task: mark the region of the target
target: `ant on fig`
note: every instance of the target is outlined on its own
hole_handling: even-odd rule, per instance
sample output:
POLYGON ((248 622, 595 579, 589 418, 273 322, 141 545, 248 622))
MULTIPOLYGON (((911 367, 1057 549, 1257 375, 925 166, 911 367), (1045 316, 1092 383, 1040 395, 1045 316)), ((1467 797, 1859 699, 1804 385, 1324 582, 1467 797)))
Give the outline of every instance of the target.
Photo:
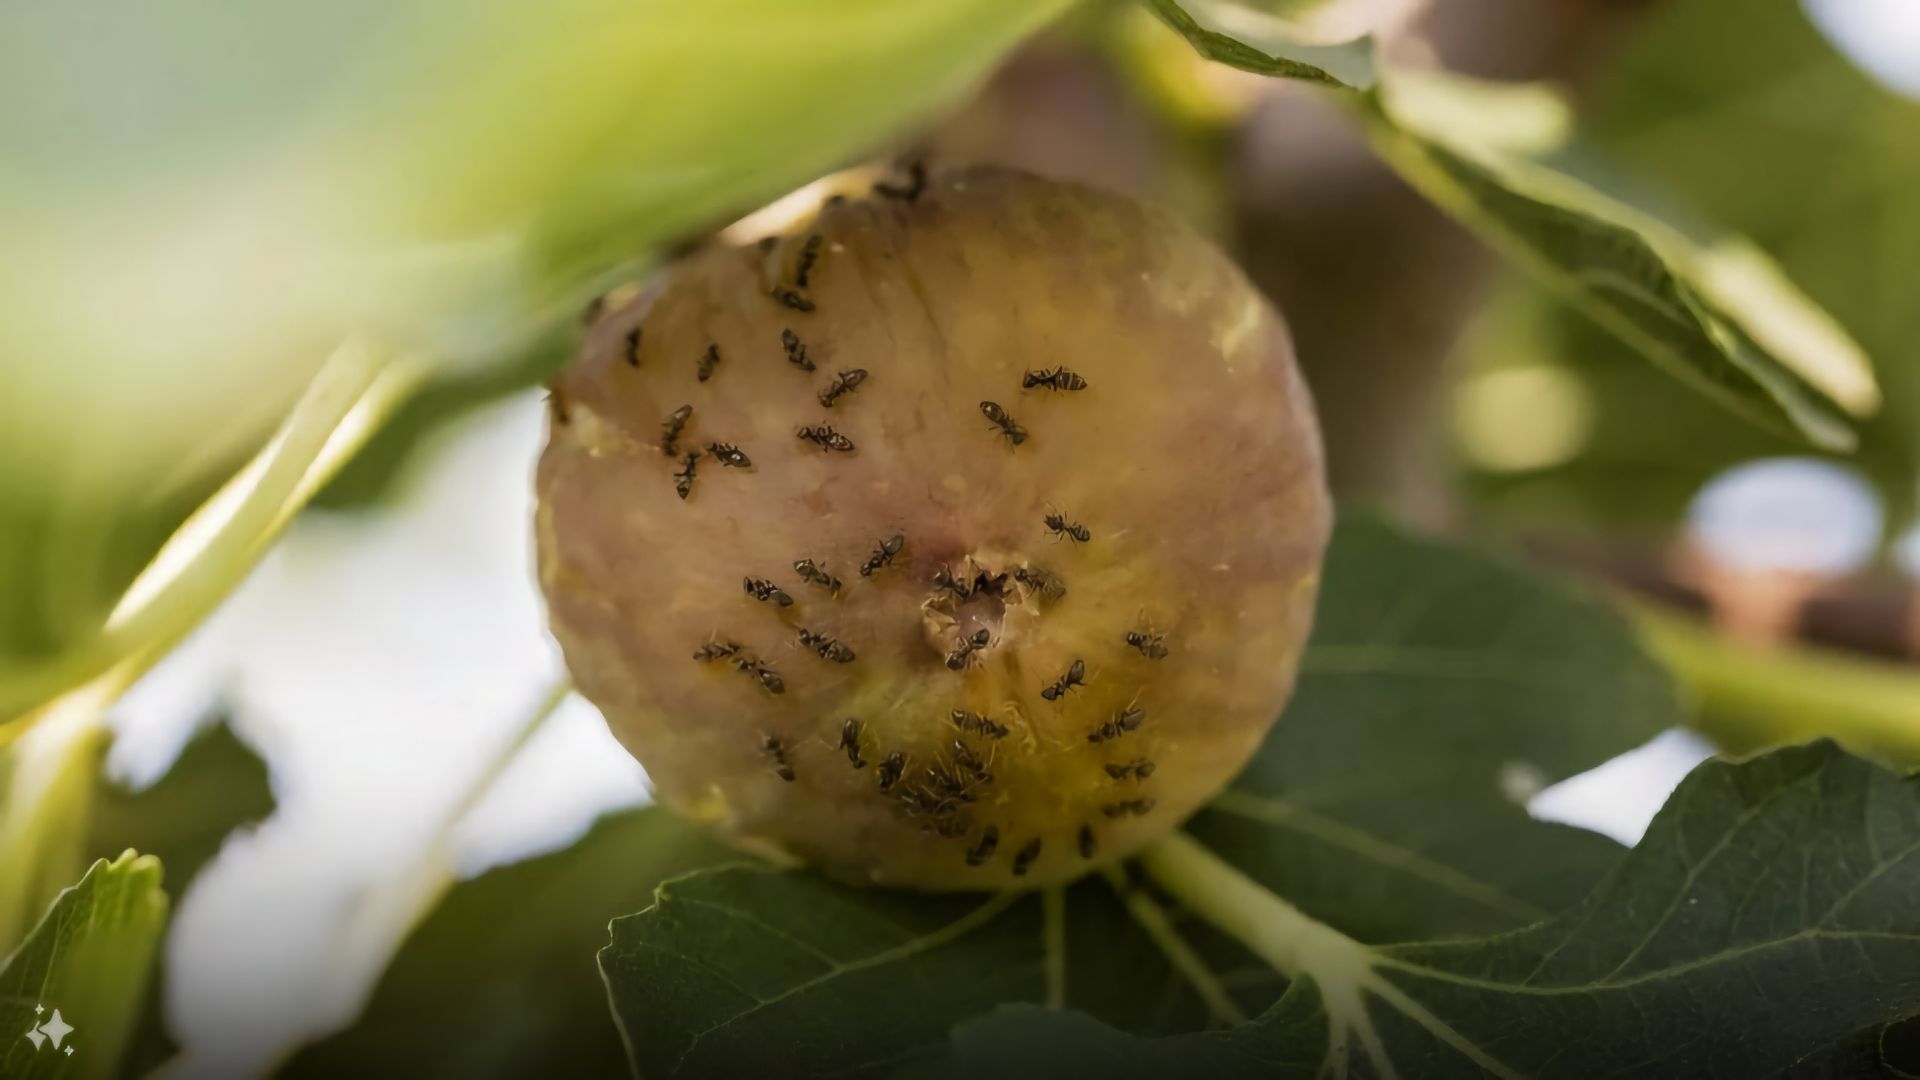
POLYGON ((1036 371, 1030 370, 1023 374, 1022 389, 1046 389, 1071 392, 1085 389, 1088 384, 1084 377, 1062 366, 1050 370, 1044 369, 1036 371))
POLYGON ((1016 422, 1010 414, 998 403, 988 400, 982 400, 979 406, 984 416, 999 429, 999 434, 1008 439, 1012 447, 1022 445, 1028 437, 1028 431, 1016 422))
POLYGON ((903 547, 904 537, 900 534, 896 534, 878 543, 874 553, 860 568, 861 577, 870 577, 878 570, 891 565, 895 557, 903 547))
POLYGON ((1085 665, 1083 659, 1075 659, 1062 677, 1043 689, 1040 693, 1044 699, 1050 701, 1058 700, 1075 687, 1085 683, 1085 665))
POLYGON ((951 670, 959 671, 966 667, 972 659, 974 653, 986 647, 990 642, 990 633, 983 627, 969 637, 962 639, 956 649, 948 654, 945 659, 946 666, 951 670))
POLYGON ((1090 531, 1081 523, 1069 521, 1062 512, 1050 508, 1043 518, 1044 525, 1056 541, 1062 538, 1069 538, 1078 543, 1090 542, 1091 536, 1090 531))

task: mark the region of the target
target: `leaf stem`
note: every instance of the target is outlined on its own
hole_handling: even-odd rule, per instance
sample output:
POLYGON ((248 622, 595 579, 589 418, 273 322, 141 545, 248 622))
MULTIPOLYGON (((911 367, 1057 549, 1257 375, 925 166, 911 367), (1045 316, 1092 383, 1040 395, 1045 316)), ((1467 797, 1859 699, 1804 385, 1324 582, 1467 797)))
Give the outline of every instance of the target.
POLYGON ((1065 891, 1063 886, 1052 886, 1043 891, 1043 936, 1045 948, 1046 1007, 1055 1010, 1065 1009, 1066 999, 1065 891))
POLYGON ((1155 944, 1178 973, 1189 983, 1205 1005, 1215 1023, 1224 1026, 1236 1026, 1247 1022, 1247 1018, 1212 971, 1173 926, 1164 908, 1144 890, 1133 886, 1118 866, 1108 866, 1104 872, 1104 876, 1134 920, 1155 944))

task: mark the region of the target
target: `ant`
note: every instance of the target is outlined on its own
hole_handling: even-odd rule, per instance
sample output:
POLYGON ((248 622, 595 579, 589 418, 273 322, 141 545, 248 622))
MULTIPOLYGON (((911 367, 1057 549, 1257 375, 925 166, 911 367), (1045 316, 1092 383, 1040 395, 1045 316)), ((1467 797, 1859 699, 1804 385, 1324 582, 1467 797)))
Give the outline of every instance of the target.
POLYGON ((980 839, 975 846, 969 849, 966 855, 967 866, 980 866, 990 859, 996 850, 1000 834, 996 826, 990 825, 985 827, 980 839))
POLYGON ((904 753, 897 751, 891 753, 885 758, 877 769, 879 790, 883 793, 889 792, 901 778, 905 768, 906 758, 904 753))
POLYGON ((765 754, 774 764, 776 773, 783 781, 792 782, 797 778, 785 755, 785 748, 777 737, 768 734, 762 741, 762 749, 765 754))
POLYGON ((1042 690, 1042 697, 1049 701, 1057 701, 1073 688, 1085 682, 1085 667, 1083 659, 1075 659, 1062 677, 1042 690))
POLYGON ((809 236, 804 243, 795 269, 794 284, 797 288, 804 289, 808 287, 809 276, 819 255, 823 239, 820 234, 815 233, 809 236))
POLYGON ((642 340, 642 328, 636 325, 624 338, 624 357, 627 364, 637 369, 640 365, 640 348, 642 340))
POLYGON ((721 361, 721 355, 717 343, 711 343, 699 360, 697 366, 697 379, 701 382, 708 381, 721 361))
POLYGON ((681 435, 693 412, 693 407, 689 404, 680 406, 662 423, 663 438, 661 444, 663 453, 669 456, 677 455, 677 441, 681 435))
POLYGON ((1101 809, 1103 814, 1109 818, 1117 818, 1128 815, 1137 816, 1142 816, 1151 811, 1155 805, 1155 800, 1148 798, 1140 798, 1103 805, 1101 809))
POLYGON ((867 378, 868 372, 862 367, 839 372, 830 382, 828 386, 819 392, 818 399, 823 407, 832 407, 836 400, 842 396, 855 390, 867 378))
POLYGON ((1011 731, 1007 727, 981 714, 955 708, 951 713, 951 721, 956 728, 964 732, 984 735, 996 739, 1004 738, 1011 731))
POLYGON ((981 628, 968 638, 963 638, 956 649, 948 654, 945 659, 946 666, 951 670, 960 671, 968 665, 974 652, 986 647, 990 641, 989 631, 981 628))
POLYGON ((1068 521, 1062 512, 1050 509, 1043 517, 1043 521, 1048 531, 1053 534, 1056 540, 1063 537, 1069 538, 1078 543, 1090 542, 1091 532, 1081 523, 1068 521))
POLYGON ((751 460, 735 445, 722 442, 708 443, 707 451, 724 466, 735 468, 751 468, 751 460))
POLYGON ((1126 644, 1133 648, 1149 659, 1158 660, 1163 659, 1169 654, 1165 642, 1165 635, 1142 630, 1130 630, 1125 635, 1126 644))
POLYGON ((800 559, 793 563, 794 570, 803 580, 837 593, 841 587, 840 580, 820 568, 810 559, 800 559))
POLYGON ((829 425, 814 426, 802 426, 797 433, 800 439, 816 444, 826 451, 851 452, 856 448, 852 440, 829 425))
POLYGON ((1042 842, 1040 838, 1035 838, 1022 848, 1014 857, 1011 871, 1014 876, 1024 876, 1032 864, 1038 857, 1042 849, 1042 842))
POLYGON ((1089 383, 1081 376, 1063 366, 1050 370, 1028 371, 1024 373, 1022 387, 1026 389, 1042 388, 1059 391, 1077 391, 1085 389, 1089 383))
POLYGON ((1056 602, 1066 595, 1066 586, 1059 576, 1043 568, 1037 567, 1020 567, 1013 571, 1014 579, 1049 602, 1056 602))
POLYGON ((775 694, 783 694, 785 689, 783 681, 777 673, 764 664, 746 657, 737 657, 734 662, 739 670, 753 675, 768 692, 775 694))
POLYGON ((852 649, 827 635, 800 628, 798 632, 800 643, 804 646, 812 648, 823 658, 837 663, 851 663, 856 657, 852 649))
POLYGON ((1156 768, 1155 763, 1145 759, 1139 759, 1132 762, 1121 764, 1108 764, 1104 766, 1106 772, 1112 779, 1119 780, 1132 779, 1144 781, 1152 775, 1156 768))
POLYGON ((1097 851, 1097 844, 1094 832, 1090 825, 1083 824, 1078 833, 1078 850, 1083 859, 1092 859, 1097 851))
POLYGON ((743 577, 743 586, 745 593, 761 601, 773 600, 780 607, 792 606, 792 597, 770 580, 743 577))
POLYGON ((816 371, 816 366, 808 356, 806 346, 791 329, 782 329, 782 340, 788 362, 806 372, 816 371))
POLYGON ((878 570, 890 565, 904 544, 904 536, 896 534, 878 544, 874 553, 860 568, 861 577, 869 577, 878 570))
POLYGON ((697 452, 689 452, 685 454, 682 460, 683 469, 674 473, 676 493, 680 499, 684 500, 689 497, 694 483, 697 463, 699 456, 697 452))
POLYGON ((973 589, 972 584, 954 576, 950 567, 942 565, 936 573, 932 583, 935 588, 949 592, 959 600, 966 600, 972 595, 973 589))
POLYGON ((701 662, 707 662, 739 654, 744 647, 733 641, 713 641, 704 645, 692 655, 695 660, 701 662))
POLYGON ((1136 705, 1130 706, 1089 734, 1088 741, 1097 744, 1117 738, 1126 733, 1136 730, 1145 719, 1145 709, 1136 705))
POLYGON ((860 753, 860 741, 863 725, 858 719, 849 718, 843 723, 838 746, 845 751, 850 762, 856 770, 864 768, 867 763, 860 753))
POLYGON ((780 286, 776 286, 771 290, 770 295, 786 307, 798 312, 807 313, 815 311, 815 304, 795 289, 780 286))
POLYGON ((1028 437, 1028 431, 1016 422, 1006 410, 996 402, 987 400, 980 402, 980 409, 984 416, 999 429, 1000 434, 1007 438, 1012 446, 1020 446, 1028 437))

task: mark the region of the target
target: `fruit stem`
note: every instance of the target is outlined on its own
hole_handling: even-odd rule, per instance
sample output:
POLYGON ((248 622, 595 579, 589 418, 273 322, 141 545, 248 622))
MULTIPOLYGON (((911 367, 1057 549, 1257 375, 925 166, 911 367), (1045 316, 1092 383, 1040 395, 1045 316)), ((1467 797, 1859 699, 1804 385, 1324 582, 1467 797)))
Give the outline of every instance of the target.
POLYGON ((1363 944, 1308 916, 1182 832, 1174 832, 1151 843, 1137 859, 1147 874, 1183 906, 1230 936, 1289 978, 1308 976, 1325 985, 1330 982, 1362 984, 1374 964, 1372 954, 1363 944))
POLYGON ((1165 910, 1146 890, 1134 886, 1118 866, 1109 866, 1103 872, 1107 881, 1135 921, 1156 945, 1176 971, 1184 977, 1204 1003, 1215 1023, 1221 1026, 1235 1026, 1246 1023, 1247 1019, 1216 976, 1173 926, 1165 910))

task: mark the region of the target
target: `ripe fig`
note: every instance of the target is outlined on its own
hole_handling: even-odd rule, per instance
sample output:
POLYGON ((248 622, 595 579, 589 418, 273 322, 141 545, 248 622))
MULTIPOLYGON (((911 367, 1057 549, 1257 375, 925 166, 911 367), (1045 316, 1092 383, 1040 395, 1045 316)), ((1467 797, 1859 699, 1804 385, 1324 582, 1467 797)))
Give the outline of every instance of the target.
POLYGON ((1330 519, 1317 426, 1281 319, 1223 254, 1168 216, 1117 196, 1001 169, 971 169, 886 183, 864 199, 832 201, 796 232, 747 248, 715 243, 687 257, 657 293, 602 310, 580 359, 553 384, 550 440, 538 470, 538 559, 552 624, 578 685, 648 771, 659 801, 748 845, 850 880, 935 890, 990 889, 1061 882, 1135 850, 1197 809, 1241 768, 1283 708, 1309 628, 1330 519))

